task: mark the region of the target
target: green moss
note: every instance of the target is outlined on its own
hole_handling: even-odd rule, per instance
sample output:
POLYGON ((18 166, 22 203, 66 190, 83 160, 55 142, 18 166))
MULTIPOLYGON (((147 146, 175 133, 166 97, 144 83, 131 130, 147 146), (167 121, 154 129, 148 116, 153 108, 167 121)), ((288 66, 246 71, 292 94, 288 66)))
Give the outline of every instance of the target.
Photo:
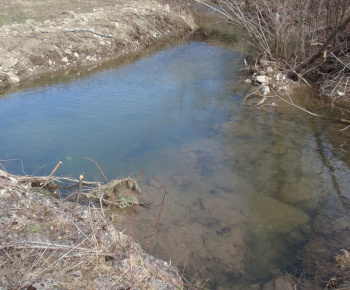
POLYGON ((31 233, 36 233, 42 230, 42 228, 40 224, 36 225, 27 232, 31 233))

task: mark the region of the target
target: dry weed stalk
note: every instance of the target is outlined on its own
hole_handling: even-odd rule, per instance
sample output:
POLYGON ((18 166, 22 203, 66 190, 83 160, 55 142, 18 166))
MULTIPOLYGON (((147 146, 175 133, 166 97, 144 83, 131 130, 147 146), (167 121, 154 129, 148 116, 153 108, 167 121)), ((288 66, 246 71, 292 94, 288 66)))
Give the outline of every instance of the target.
MULTIPOLYGON (((131 290, 133 287, 133 272, 131 263, 131 259, 132 241, 132 221, 134 210, 134 203, 136 195, 138 191, 137 188, 136 188, 134 192, 133 199, 131 207, 131 214, 129 224, 130 233, 129 244, 129 266, 131 278, 130 280, 131 286, 131 290)), ((138 178, 138 188, 140 188, 140 180, 143 173, 143 168, 138 178)))
MULTIPOLYGON (((120 232, 119 223, 117 214, 115 206, 114 198, 114 194, 110 194, 112 195, 112 200, 114 216, 116 221, 117 226, 118 238, 119 243, 121 251, 122 250, 124 250, 124 248, 121 241, 120 232)), ((89 160, 93 162, 99 169, 101 173, 105 179, 108 185, 109 185, 109 182, 102 170, 100 166, 97 163, 97 162, 92 159, 88 157, 84 157, 84 158, 89 160)), ((111 190, 112 192, 112 187, 111 190)))
POLYGON ((162 202, 161 206, 157 220, 156 224, 150 237, 146 245, 145 249, 146 251, 148 247, 150 242, 151 241, 154 234, 158 226, 158 225, 162 211, 165 199, 165 198, 167 191, 167 190, 164 184, 162 184, 160 180, 156 177, 154 177, 161 185, 164 189, 165 192, 164 193, 162 202))

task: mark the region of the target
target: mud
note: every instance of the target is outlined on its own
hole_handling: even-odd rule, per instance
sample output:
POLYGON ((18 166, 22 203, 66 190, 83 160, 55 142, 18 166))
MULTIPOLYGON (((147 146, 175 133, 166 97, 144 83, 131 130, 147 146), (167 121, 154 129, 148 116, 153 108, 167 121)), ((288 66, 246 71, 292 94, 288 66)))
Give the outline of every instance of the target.
POLYGON ((4 25, 0 28, 0 87, 5 87, 19 82, 23 79, 50 71, 62 70, 79 66, 90 65, 112 59, 130 53, 137 53, 153 43, 187 33, 197 28, 191 15, 177 6, 173 7, 146 0, 147 1, 133 1, 129 2, 119 1, 113 6, 108 6, 101 8, 95 8, 91 11, 86 13, 77 13, 77 10, 63 12, 59 15, 42 21, 37 21, 33 19, 26 19, 24 23, 4 25))

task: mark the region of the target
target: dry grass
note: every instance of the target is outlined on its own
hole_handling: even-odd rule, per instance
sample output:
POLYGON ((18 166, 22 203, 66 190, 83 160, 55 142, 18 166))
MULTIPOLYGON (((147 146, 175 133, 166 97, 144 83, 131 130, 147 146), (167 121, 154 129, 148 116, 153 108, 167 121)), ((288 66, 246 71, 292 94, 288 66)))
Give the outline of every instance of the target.
POLYGON ((1 285, 13 289, 25 289, 31 286, 37 288, 42 284, 48 289, 56 288, 63 289, 114 289, 127 288, 131 286, 141 289, 155 289, 159 286, 169 285, 170 289, 182 288, 182 280, 175 269, 163 261, 146 254, 137 243, 130 240, 128 236, 117 230, 104 213, 106 209, 98 206, 91 202, 89 206, 75 205, 69 202, 64 202, 42 194, 38 192, 29 191, 17 183, 14 178, 1 170, 0 181, 0 241, 0 261, 1 285))
POLYGON ((58 1, 54 0, 2 0, 1 4, 0 21, 0 26, 2 25, 14 23, 22 23, 28 19, 33 19, 37 21, 42 21, 52 17, 56 17, 64 12, 73 11, 81 13, 89 12, 96 8, 108 6, 112 6, 121 1, 113 0, 99 0, 95 1, 85 0, 76 0, 72 1, 68 0, 62 0, 58 1))

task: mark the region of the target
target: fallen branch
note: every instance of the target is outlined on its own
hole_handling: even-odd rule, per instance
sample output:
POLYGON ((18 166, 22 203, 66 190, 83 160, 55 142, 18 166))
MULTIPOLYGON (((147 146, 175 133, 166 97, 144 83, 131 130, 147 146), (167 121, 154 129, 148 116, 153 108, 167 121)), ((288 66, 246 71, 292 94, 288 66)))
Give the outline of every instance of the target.
POLYGON ((329 44, 333 41, 337 34, 345 29, 350 22, 350 16, 348 16, 345 20, 334 29, 332 33, 327 39, 322 46, 318 51, 303 62, 297 66, 293 69, 297 72, 299 72, 306 67, 314 62, 326 51, 329 44))
MULTIPOLYGON (((327 118, 327 117, 313 113, 293 103, 288 101, 277 94, 277 93, 271 86, 270 88, 275 94, 279 99, 289 104, 290 105, 295 107, 309 114, 314 116, 323 118, 327 118)), ((288 97, 290 98, 289 94, 287 92, 288 97)))
POLYGON ((54 168, 44 184, 43 183, 42 187, 45 187, 50 181, 55 172, 56 172, 61 165, 62 163, 63 162, 59 161, 55 168, 54 168))
POLYGON ((18 243, 6 244, 0 245, 0 250, 7 249, 25 249, 29 248, 34 249, 46 249, 65 250, 63 249, 75 250, 86 251, 90 252, 93 250, 89 249, 80 247, 64 245, 62 244, 57 244, 41 242, 16 242, 18 243))

